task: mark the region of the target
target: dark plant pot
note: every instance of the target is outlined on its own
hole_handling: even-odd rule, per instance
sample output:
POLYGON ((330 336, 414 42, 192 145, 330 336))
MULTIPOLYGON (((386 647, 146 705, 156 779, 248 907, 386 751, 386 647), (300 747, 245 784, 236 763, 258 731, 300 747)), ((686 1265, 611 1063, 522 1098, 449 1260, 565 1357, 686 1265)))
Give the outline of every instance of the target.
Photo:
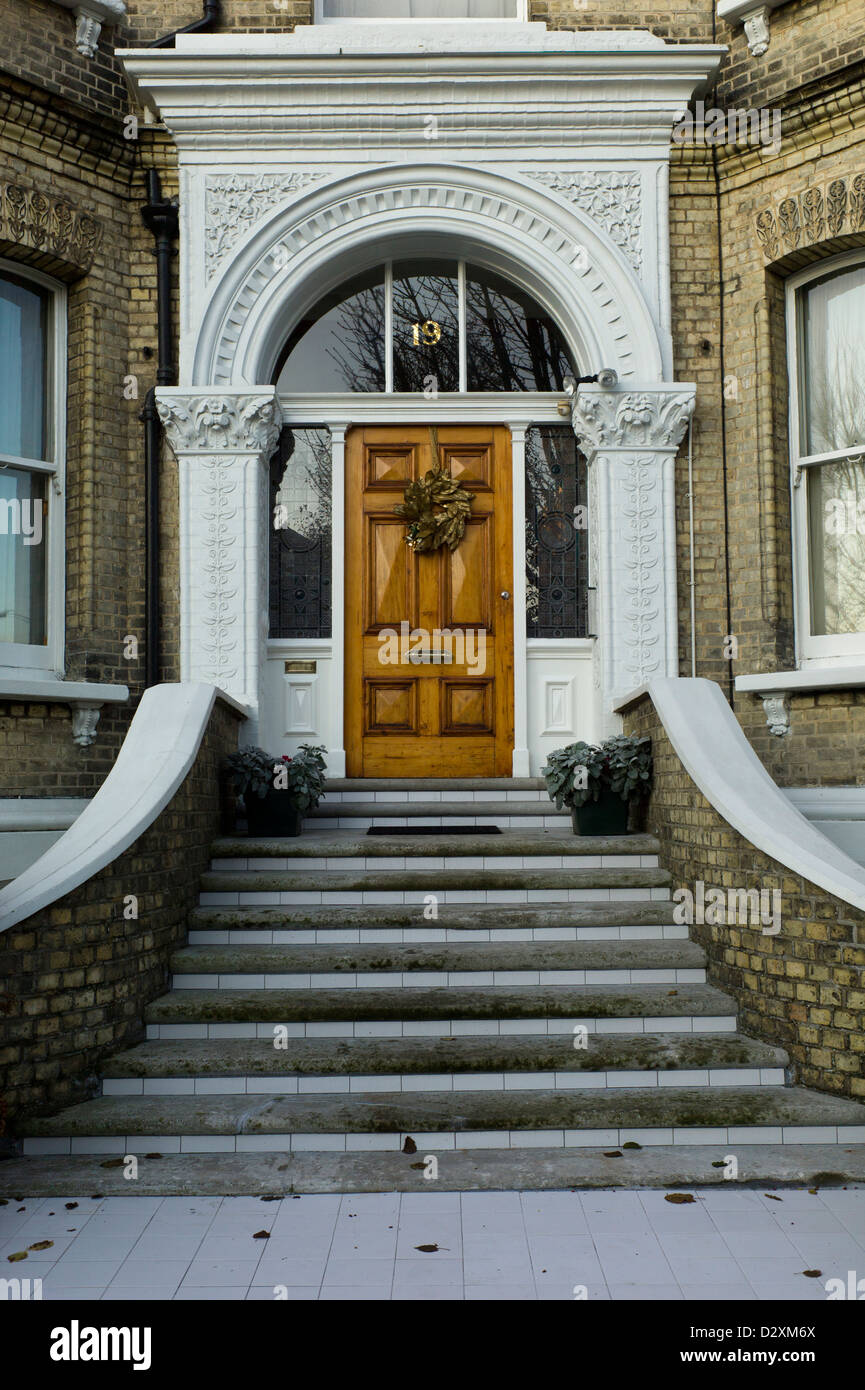
POLYGON ((596 801, 589 801, 579 807, 572 808, 572 821, 574 833, 585 836, 615 836, 628 834, 629 804, 607 788, 602 791, 600 798, 596 801))
POLYGON ((301 813, 287 790, 270 788, 263 798, 253 794, 246 793, 243 798, 247 816, 248 835, 266 838, 298 837, 301 833, 301 813))

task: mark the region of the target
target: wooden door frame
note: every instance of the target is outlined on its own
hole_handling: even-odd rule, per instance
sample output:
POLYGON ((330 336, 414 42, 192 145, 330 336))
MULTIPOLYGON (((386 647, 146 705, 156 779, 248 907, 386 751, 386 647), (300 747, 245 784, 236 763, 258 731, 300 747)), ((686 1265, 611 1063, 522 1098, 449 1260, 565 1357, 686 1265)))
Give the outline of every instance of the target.
MULTIPOLYGON (((350 428, 363 425, 470 424, 496 424, 510 428, 512 444, 514 667, 514 748, 512 756, 512 776, 529 777, 527 677, 525 511, 525 435, 529 425, 562 424, 559 393, 524 392, 520 393, 456 393, 428 401, 413 394, 378 394, 286 395, 279 398, 284 424, 299 426, 323 425, 330 430, 332 443, 332 594, 343 598, 345 587, 345 437, 350 428)), ((328 755, 329 774, 333 777, 345 776, 344 715, 345 661, 344 604, 333 602, 330 646, 335 697, 333 712, 334 737, 328 755)))

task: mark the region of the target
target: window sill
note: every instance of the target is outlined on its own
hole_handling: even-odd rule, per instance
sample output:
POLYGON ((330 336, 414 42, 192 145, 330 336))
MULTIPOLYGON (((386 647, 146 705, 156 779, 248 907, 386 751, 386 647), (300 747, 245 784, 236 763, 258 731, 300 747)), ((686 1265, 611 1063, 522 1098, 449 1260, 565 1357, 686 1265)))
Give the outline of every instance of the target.
POLYGON ((865 663, 808 668, 740 676, 735 679, 735 689, 744 693, 751 693, 762 699, 770 732, 780 737, 789 732, 789 695, 802 692, 865 688, 865 663))
POLYGON ((125 703, 130 698, 127 686, 86 682, 64 681, 31 677, 16 677, 0 674, 0 700, 33 703, 61 703, 69 705, 72 711, 72 736, 75 743, 85 748, 94 741, 102 705, 106 703, 125 703))

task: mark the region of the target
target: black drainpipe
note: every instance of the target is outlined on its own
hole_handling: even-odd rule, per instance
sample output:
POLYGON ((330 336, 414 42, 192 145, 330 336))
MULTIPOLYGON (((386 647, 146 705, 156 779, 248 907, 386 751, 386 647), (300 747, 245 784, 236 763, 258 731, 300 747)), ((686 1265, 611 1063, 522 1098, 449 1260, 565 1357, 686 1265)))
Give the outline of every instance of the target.
MULTIPOLYGON (((145 477, 145 538, 146 560, 145 591, 145 686, 149 687, 159 683, 160 616, 159 593, 159 476, 161 427, 156 406, 155 389, 149 388, 140 417, 144 425, 145 477)), ((147 173, 148 202, 141 210, 143 221, 154 237, 157 266, 157 386, 174 385, 176 380, 176 370, 173 359, 171 262, 179 232, 177 203, 162 198, 159 173, 151 168, 147 173)))
POLYGON ((156 47, 171 46, 177 34, 186 34, 208 30, 216 26, 220 18, 220 0, 204 0, 204 13, 202 18, 178 30, 150 42, 145 46, 156 47))

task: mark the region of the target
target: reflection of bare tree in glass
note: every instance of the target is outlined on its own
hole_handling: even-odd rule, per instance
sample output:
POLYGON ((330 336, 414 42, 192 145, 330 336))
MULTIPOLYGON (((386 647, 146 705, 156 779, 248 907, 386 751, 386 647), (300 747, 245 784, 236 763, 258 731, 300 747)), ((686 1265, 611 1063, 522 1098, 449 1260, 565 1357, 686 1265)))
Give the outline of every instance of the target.
POLYGON ((277 451, 271 462, 271 490, 272 524, 270 546, 270 631, 272 637, 329 636, 331 628, 330 584, 331 562, 331 442, 329 430, 309 428, 295 430, 283 429, 277 451))
POLYGON ((376 286, 358 292, 340 306, 337 321, 338 348, 329 347, 326 352, 337 365, 344 379, 346 390, 358 392, 384 391, 385 387, 385 319, 383 286, 376 286))
MULTIPOLYGON (((809 522, 811 555, 813 624, 815 632, 838 633, 865 631, 865 538, 858 529, 857 522, 865 529, 865 455, 855 454, 809 470, 809 522)), ((830 353, 821 362, 810 364, 807 391, 807 447, 810 454, 822 454, 865 445, 865 341, 848 330, 832 334, 830 353)))
POLYGON ((529 428, 526 435, 526 533, 527 631, 529 635, 552 635, 550 628, 562 626, 566 636, 584 636, 586 616, 586 532, 575 533, 575 542, 560 551, 547 549, 539 529, 550 515, 560 524, 570 528, 573 523, 573 508, 578 503, 584 504, 584 466, 578 458, 574 434, 567 425, 529 428), (545 590, 552 576, 555 587, 573 591, 576 597, 561 602, 561 615, 553 616, 553 607, 545 590))
POLYGON ((518 300, 480 280, 468 279, 466 289, 470 385, 473 389, 514 391, 563 389, 563 378, 572 370, 557 331, 551 321, 537 316, 518 300))

